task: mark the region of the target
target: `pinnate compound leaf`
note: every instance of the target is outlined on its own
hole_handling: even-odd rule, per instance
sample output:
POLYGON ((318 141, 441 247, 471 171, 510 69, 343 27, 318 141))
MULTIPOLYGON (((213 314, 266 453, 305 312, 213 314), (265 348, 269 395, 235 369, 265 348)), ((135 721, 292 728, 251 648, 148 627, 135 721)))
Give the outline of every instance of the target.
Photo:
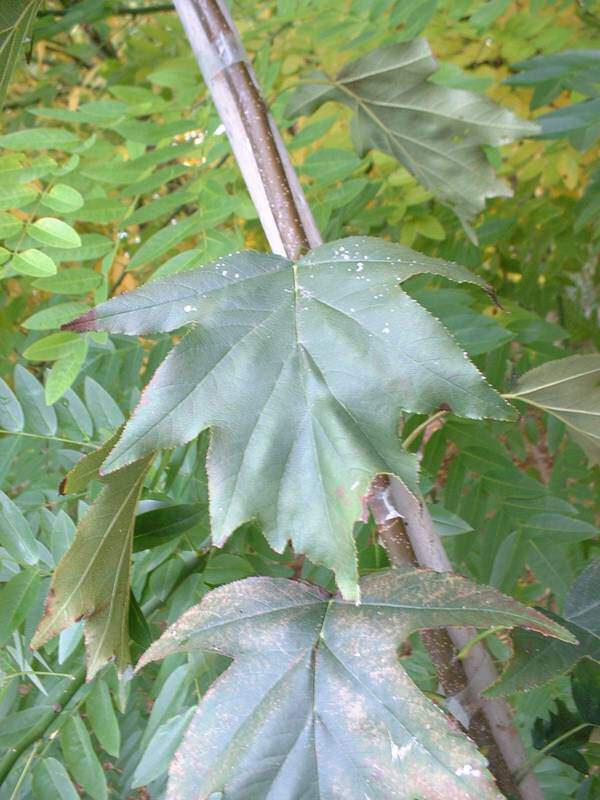
POLYGON ((482 211, 487 197, 510 196, 510 188, 496 177, 483 149, 484 145, 498 146, 539 132, 539 126, 521 120, 486 97, 468 91, 447 88, 428 81, 438 67, 426 40, 416 39, 411 42, 391 45, 371 52, 344 67, 335 79, 318 72, 312 85, 310 75, 306 84, 297 90, 288 108, 288 115, 308 114, 328 100, 340 101, 354 110, 353 138, 359 153, 375 147, 395 158, 414 174, 420 182, 443 202, 453 207, 460 218, 467 219, 482 211))
POLYGON ((221 792, 230 800, 299 800, 333 800, 367 796, 373 800, 461 797, 465 800, 497 800, 501 796, 486 769, 485 759, 465 736, 450 725, 445 715, 416 688, 398 661, 397 648, 410 633, 419 629, 449 625, 525 625, 550 635, 569 636, 554 622, 487 587, 477 586, 461 577, 405 567, 368 576, 362 583, 362 602, 359 606, 326 595, 318 588, 276 578, 251 578, 216 589, 186 613, 144 655, 137 668, 173 653, 195 650, 218 652, 233 659, 233 663, 203 698, 171 766, 167 798, 189 800, 221 792))
POLYGON ((600 464, 600 353, 585 355, 576 355, 546 363, 529 371, 520 378, 512 397, 539 408, 556 417, 565 423, 574 439, 586 451, 591 464, 600 464))
POLYGON ((384 241, 359 237, 324 245, 293 263, 279 256, 250 252, 231 255, 208 266, 148 284, 101 305, 62 328, 75 331, 96 330, 130 334, 172 331, 193 322, 191 329, 155 372, 121 438, 102 469, 109 474, 154 450, 182 445, 210 426, 212 439, 208 465, 211 501, 211 527, 215 544, 220 545, 245 521, 257 517, 270 544, 280 553, 291 538, 296 550, 334 571, 344 596, 356 597, 357 570, 352 525, 362 514, 361 499, 375 473, 394 473, 414 491, 417 477, 417 461, 399 445, 397 430, 401 409, 427 413, 446 403, 458 416, 508 418, 512 411, 471 364, 439 322, 398 286, 412 275, 429 272, 455 280, 483 283, 463 268, 384 241))
POLYGON ((92 479, 104 480, 104 488, 90 507, 78 526, 73 543, 58 565, 53 577, 44 613, 30 645, 36 649, 78 620, 84 619, 88 662, 87 671, 90 679, 104 663, 114 658, 118 668, 123 669, 129 662, 128 618, 130 590, 130 561, 135 511, 145 474, 152 459, 152 454, 105 478, 99 477, 98 468, 115 440, 111 440, 102 447, 82 459, 67 477, 62 490, 83 491, 92 479))
POLYGON ((590 658, 600 663, 600 594, 598 590, 600 583, 600 559, 596 559, 583 571, 570 590, 565 605, 565 619, 553 614, 552 618, 569 630, 577 640, 576 644, 555 640, 549 640, 529 631, 516 631, 514 635, 514 656, 496 683, 486 690, 487 696, 500 696, 533 688, 569 671, 583 658, 590 658))

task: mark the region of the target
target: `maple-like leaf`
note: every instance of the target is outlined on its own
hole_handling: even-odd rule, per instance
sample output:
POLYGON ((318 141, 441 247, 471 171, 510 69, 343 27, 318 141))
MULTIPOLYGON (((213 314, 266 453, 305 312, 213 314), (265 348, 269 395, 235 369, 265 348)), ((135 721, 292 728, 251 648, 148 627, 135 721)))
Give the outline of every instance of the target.
POLYGON ((476 585, 459 576, 405 567, 374 574, 362 581, 362 603, 358 606, 325 594, 316 587, 276 578, 250 578, 215 589, 181 617, 144 655, 137 668, 173 653, 196 650, 218 652, 234 661, 203 697, 170 768, 167 800, 193 800, 217 796, 233 800, 345 800, 368 797, 372 800, 502 800, 482 756, 472 742, 413 684, 397 658, 397 647, 415 630, 449 625, 500 626, 523 625, 549 635, 569 639, 569 634, 551 620, 488 587, 476 585))
POLYGON ((135 511, 145 475, 154 454, 149 454, 135 463, 105 477, 99 475, 98 470, 118 437, 114 437, 98 449, 82 458, 68 475, 61 488, 63 492, 84 491, 92 479, 103 480, 104 487, 78 525, 73 543, 58 565, 53 577, 43 616, 31 642, 31 647, 36 649, 81 618, 85 621, 88 680, 108 661, 114 659, 120 670, 130 663, 128 621, 130 593, 130 568, 135 511))
POLYGON ((156 370, 121 438, 102 468, 107 473, 131 463, 153 450, 182 445, 210 426, 212 433, 208 462, 211 525, 214 543, 220 546, 245 520, 258 518, 271 545, 281 552, 290 538, 296 550, 334 571, 343 595, 356 598, 357 570, 352 525, 362 515, 361 499, 375 473, 393 473, 416 491, 418 461, 399 444, 398 431, 401 410, 426 413, 443 405, 463 417, 508 419, 513 412, 474 367, 440 323, 399 286, 416 273, 433 273, 457 281, 483 282, 458 265, 423 256, 403 246, 360 236, 324 245, 294 263, 282 257, 253 252, 238 253, 201 268, 156 281, 106 302, 65 326, 70 330, 139 334, 172 331, 189 324, 191 328, 156 370))
POLYGON ((308 76, 292 97, 287 112, 290 116, 310 113, 325 102, 333 100, 346 104, 355 112, 352 122, 352 136, 357 149, 361 154, 374 147, 395 158, 416 176, 419 181, 442 201, 453 207, 461 219, 468 220, 484 208, 486 197, 511 196, 510 186, 496 177, 482 146, 507 144, 517 138, 539 134, 539 125, 521 120, 509 110, 498 105, 485 96, 439 85, 429 80, 438 67, 426 39, 415 39, 411 42, 395 44, 372 51, 344 67, 335 79, 320 72, 308 76))

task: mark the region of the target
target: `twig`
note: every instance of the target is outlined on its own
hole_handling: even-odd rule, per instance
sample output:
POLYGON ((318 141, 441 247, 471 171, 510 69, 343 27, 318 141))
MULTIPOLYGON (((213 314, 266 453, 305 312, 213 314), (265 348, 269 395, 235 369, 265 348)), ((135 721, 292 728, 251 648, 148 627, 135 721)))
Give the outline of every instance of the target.
MULTIPOLYGON (((421 638, 435 668, 441 685, 448 700, 447 707, 487 757, 492 771, 502 792, 508 796, 518 795, 518 786, 495 738, 480 696, 471 683, 465 667, 462 663, 449 629, 435 629, 421 632, 421 638)), ((394 565, 407 564, 419 565, 407 533, 407 526, 390 501, 390 478, 381 474, 372 482, 367 502, 377 526, 378 536, 394 565)), ((476 642, 472 639, 468 646, 472 649, 476 642)))
POLYGON ((321 243, 321 239, 282 141, 257 87, 257 80, 244 52, 235 27, 224 5, 217 0, 175 0, 175 5, 227 133, 229 140, 271 248, 274 252, 294 259, 303 251, 321 243))
POLYGON ((522 779, 533 769, 536 764, 543 760, 550 751, 560 743, 574 735, 580 731, 589 727, 593 727, 593 723, 585 722, 574 727, 552 740, 532 756, 530 760, 523 765, 517 776, 517 780, 522 779))
POLYGON ((94 449, 99 445, 89 442, 83 442, 55 436, 37 434, 21 431, 9 431, 4 429, 0 429, 0 434, 2 435, 19 436, 50 441, 55 441, 67 444, 94 449))
POLYGON ((85 682, 85 669, 83 665, 61 688, 53 698, 54 703, 48 710, 41 710, 37 720, 29 729, 26 736, 20 741, 17 747, 8 751, 0 761, 0 787, 16 762, 29 746, 41 739, 66 705, 85 682))
MULTIPOLYGON (((165 12, 170 12, 175 10, 172 3, 165 3, 148 6, 129 7, 127 6, 107 11, 106 17, 123 16, 134 16, 151 14, 165 12)), ((43 9, 38 12, 38 16, 42 17, 47 16, 62 17, 68 14, 71 8, 65 9, 43 9)))

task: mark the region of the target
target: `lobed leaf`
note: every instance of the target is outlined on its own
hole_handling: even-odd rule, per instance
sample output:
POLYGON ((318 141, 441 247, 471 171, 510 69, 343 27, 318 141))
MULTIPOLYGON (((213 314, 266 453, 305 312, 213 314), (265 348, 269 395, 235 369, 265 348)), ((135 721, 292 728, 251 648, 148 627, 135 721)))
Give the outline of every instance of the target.
POLYGON ((282 257, 251 252, 231 255, 203 268, 154 282, 102 304, 62 328, 73 331, 98 330, 129 334, 173 331, 192 322, 192 328, 156 371, 124 433, 102 469, 107 473, 133 462, 153 450, 181 446, 210 426, 213 435, 208 462, 213 540, 219 546, 245 521, 257 516, 271 545, 281 553, 290 538, 297 551, 334 570, 344 596, 356 597, 357 570, 352 525, 362 514, 362 497, 375 473, 393 473, 416 490, 417 461, 399 445, 397 430, 401 410, 427 412, 445 405, 462 416, 508 418, 513 412, 470 363, 439 322, 398 286, 414 274, 431 273, 457 281, 483 282, 458 265, 424 256, 399 245, 359 236, 319 247, 294 264, 282 257))
POLYGON ((499 796, 484 759, 467 737, 451 726, 446 715, 417 689, 397 659, 397 647, 414 630, 448 625, 524 625, 553 636, 570 638, 560 626, 492 589, 475 585, 462 577, 405 567, 368 576, 362 583, 362 603, 358 606, 326 595, 316 587, 276 578, 251 578, 216 589, 186 613, 145 653, 137 668, 173 653, 199 650, 222 653, 234 661, 202 699, 171 766, 167 799, 189 800, 222 791, 229 800, 297 800, 332 800, 366 795, 373 800, 425 798, 496 800, 499 796))
POLYGON ((355 113, 352 123, 352 135, 357 150, 362 154, 371 148, 376 148, 395 158, 416 176, 420 182, 443 202, 453 207, 460 218, 468 219, 483 210, 486 198, 511 195, 510 187, 496 177, 483 149, 484 145, 502 145, 524 136, 530 136, 539 132, 538 125, 520 120, 510 111, 499 106, 484 96, 435 84, 429 80, 438 67, 426 39, 416 39, 410 42, 392 45, 370 52, 343 68, 335 79, 320 73, 306 79, 306 84, 297 90, 288 107, 287 114, 293 116, 310 113, 328 100, 335 100, 348 105, 355 113))

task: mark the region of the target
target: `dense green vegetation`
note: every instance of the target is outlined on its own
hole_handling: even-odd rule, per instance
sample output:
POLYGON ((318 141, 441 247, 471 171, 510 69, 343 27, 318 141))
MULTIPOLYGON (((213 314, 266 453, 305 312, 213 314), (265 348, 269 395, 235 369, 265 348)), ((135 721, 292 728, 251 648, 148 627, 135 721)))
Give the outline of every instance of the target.
MULTIPOLYGON (((600 19, 593 3, 492 0, 279 0, 229 5, 325 244, 306 253, 273 255, 175 8, 130 0, 10 0, 0 11, 0 283, 0 799, 217 797, 241 799, 498 797, 481 752, 442 714, 458 709, 421 630, 459 624, 476 627, 501 675, 484 696, 508 698, 528 756, 519 773, 504 781, 483 747, 505 796, 517 796, 523 776, 534 773, 546 800, 593 800, 598 794, 600 640, 598 531, 600 483, 599 247, 600 19), (368 486, 376 474, 392 474, 424 500, 457 576, 440 575, 399 564, 368 486)), ((451 671, 469 660, 470 643, 450 663, 451 671)))

